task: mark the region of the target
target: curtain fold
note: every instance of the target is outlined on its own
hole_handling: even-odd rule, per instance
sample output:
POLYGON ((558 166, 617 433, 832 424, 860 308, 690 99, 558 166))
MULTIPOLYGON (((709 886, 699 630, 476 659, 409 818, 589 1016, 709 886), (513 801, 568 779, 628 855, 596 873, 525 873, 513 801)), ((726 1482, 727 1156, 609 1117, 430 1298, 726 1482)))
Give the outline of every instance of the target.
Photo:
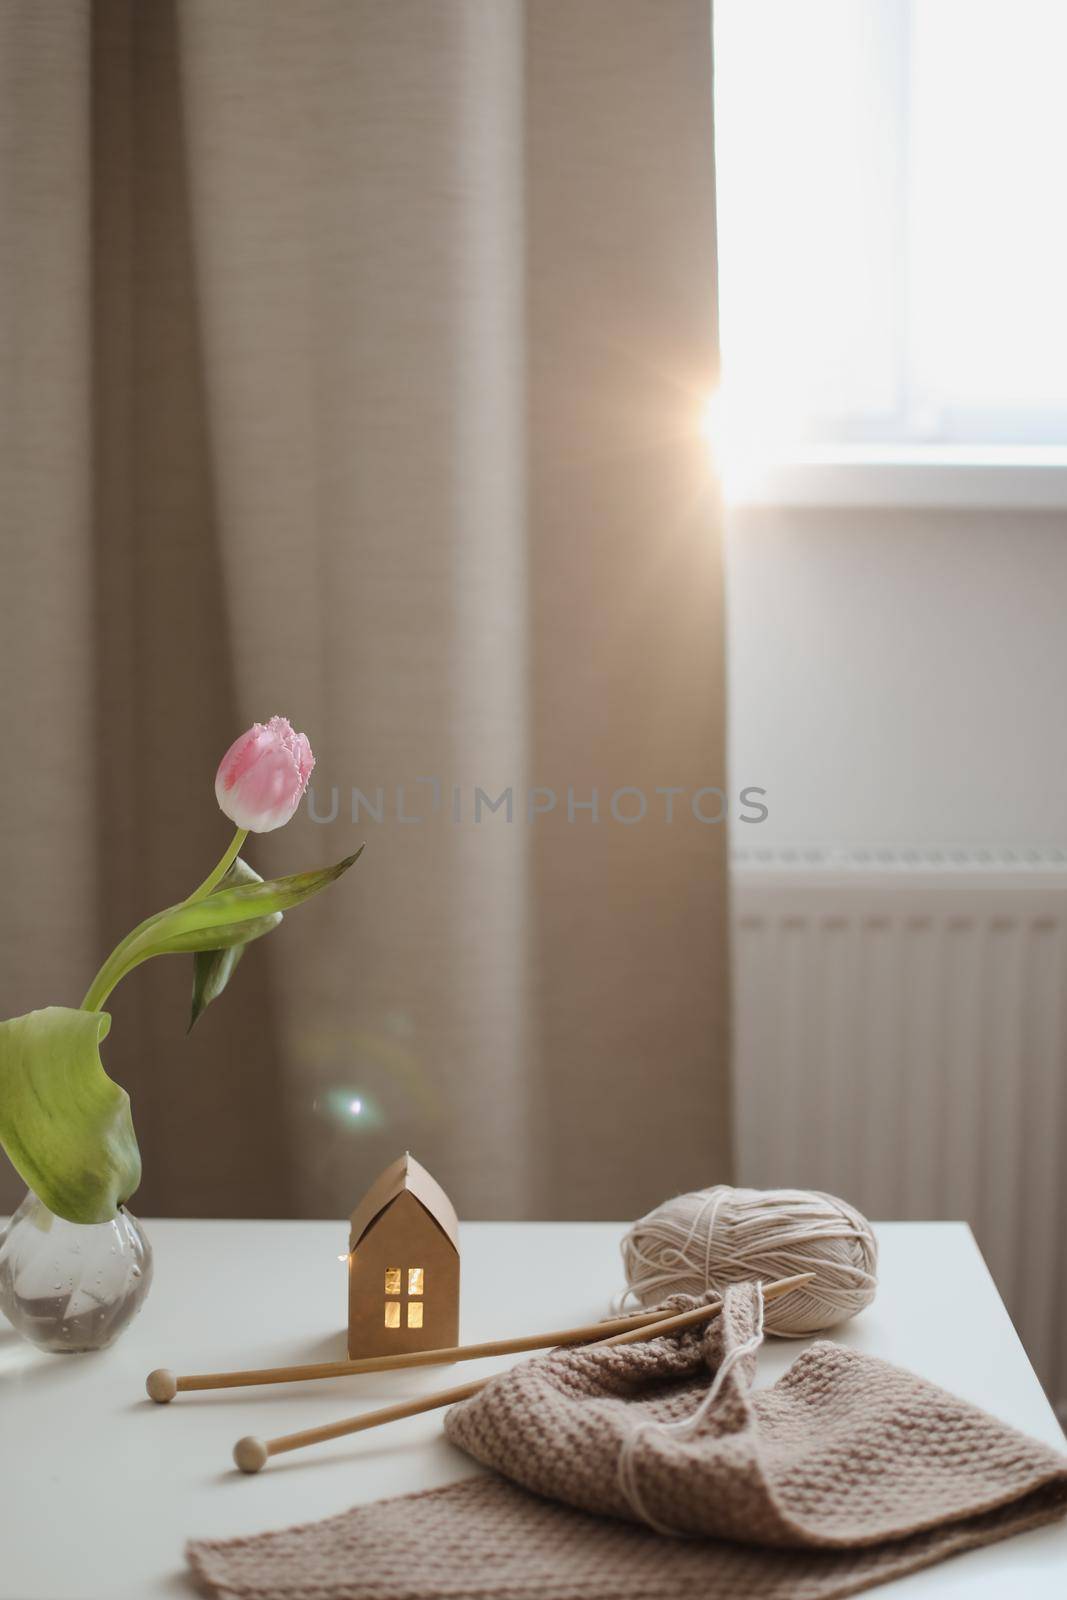
POLYGON ((2 632, 6 720, 25 776, 5 784, 5 1010, 78 999, 101 951, 146 912, 185 893, 226 842, 209 788, 216 759, 241 726, 281 711, 309 733, 318 756, 311 808, 245 853, 266 873, 337 859, 365 837, 368 850, 349 876, 249 953, 227 995, 185 1040, 186 963, 150 963, 116 992, 107 1066, 130 1090, 145 1159, 143 1213, 342 1215, 389 1158, 410 1147, 469 1216, 629 1216, 677 1189, 730 1176, 725 828, 698 822, 688 800, 702 786, 724 787, 721 524, 697 422, 717 361, 709 7, 694 0, 304 0, 108 0, 47 6, 3 4, 3 288, 9 357, 3 446, 6 511, 2 632))

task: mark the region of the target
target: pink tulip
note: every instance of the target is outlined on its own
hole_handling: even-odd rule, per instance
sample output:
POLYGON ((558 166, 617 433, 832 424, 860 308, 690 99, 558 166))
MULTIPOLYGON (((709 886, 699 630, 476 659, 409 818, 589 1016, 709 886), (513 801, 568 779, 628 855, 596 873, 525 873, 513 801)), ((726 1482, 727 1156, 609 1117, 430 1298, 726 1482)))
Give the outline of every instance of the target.
POLYGON ((238 827, 257 834, 272 831, 288 822, 295 812, 303 795, 315 763, 308 739, 303 733, 296 733, 286 718, 275 716, 265 725, 256 723, 236 740, 225 754, 217 771, 215 793, 220 808, 238 827))

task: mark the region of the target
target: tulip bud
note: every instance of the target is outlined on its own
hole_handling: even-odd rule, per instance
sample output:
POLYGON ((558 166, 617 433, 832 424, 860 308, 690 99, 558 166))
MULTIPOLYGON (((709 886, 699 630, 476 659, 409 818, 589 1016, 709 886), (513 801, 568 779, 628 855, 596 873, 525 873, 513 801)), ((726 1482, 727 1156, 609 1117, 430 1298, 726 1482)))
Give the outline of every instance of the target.
POLYGON ((272 831, 288 822, 299 805, 315 763, 307 736, 295 732, 286 718, 274 716, 266 725, 256 723, 233 743, 222 759, 216 775, 215 792, 220 809, 240 828, 257 833, 272 831))

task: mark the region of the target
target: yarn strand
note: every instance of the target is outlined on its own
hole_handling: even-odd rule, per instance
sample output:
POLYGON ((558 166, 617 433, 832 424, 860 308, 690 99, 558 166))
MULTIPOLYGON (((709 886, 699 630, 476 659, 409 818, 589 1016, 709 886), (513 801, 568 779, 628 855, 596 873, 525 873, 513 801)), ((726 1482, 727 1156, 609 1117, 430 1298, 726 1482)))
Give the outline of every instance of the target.
POLYGON ((706 1393, 690 1416, 667 1422, 651 1419, 638 1423, 623 1443, 618 1462, 617 1475, 619 1486, 635 1514, 648 1526, 662 1535, 675 1538, 688 1537, 684 1533, 658 1520, 648 1509, 644 1502, 637 1476, 637 1447, 642 1438, 653 1432, 685 1439, 697 1433, 720 1397, 726 1380, 734 1367, 748 1356, 756 1353, 763 1342, 765 1307, 762 1285, 756 1282, 756 1315, 754 1329, 749 1338, 731 1349, 720 1364, 706 1393))

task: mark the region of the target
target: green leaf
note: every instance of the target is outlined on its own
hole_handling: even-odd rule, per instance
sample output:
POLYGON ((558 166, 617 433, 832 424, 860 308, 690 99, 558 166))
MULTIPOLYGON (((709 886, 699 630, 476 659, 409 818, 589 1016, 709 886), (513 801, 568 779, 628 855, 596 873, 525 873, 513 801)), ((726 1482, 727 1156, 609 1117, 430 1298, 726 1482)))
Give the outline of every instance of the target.
POLYGON ((78 1224, 109 1221, 140 1183, 141 1163, 127 1093, 107 1076, 100 1061, 99 1046, 111 1026, 108 1013, 49 1007, 0 1023, 0 1141, 24 1181, 54 1214, 78 1224))
POLYGON ((203 938, 202 948, 212 948, 209 942, 217 930, 228 925, 281 912, 300 904, 331 884, 350 868, 363 852, 362 844, 358 851, 333 866, 280 878, 226 888, 221 885, 203 900, 184 903, 170 909, 145 935, 153 947, 161 940, 171 940, 179 936, 190 939, 203 938))
POLYGON ((220 996, 228 984, 244 952, 246 944, 242 943, 213 951, 200 951, 194 954, 194 971, 189 1023, 187 1031, 191 1031, 207 1006, 220 996))
MULTIPOLYGON (((247 943, 269 932, 283 920, 280 911, 247 923, 232 925, 240 934, 230 942, 220 937, 218 947, 210 950, 197 949, 194 954, 194 971, 190 1019, 188 1027, 190 1031, 208 1005, 221 994, 232 977, 247 943)), ((233 863, 213 893, 244 883, 263 883, 262 878, 239 856, 233 863)))
POLYGON ((255 940, 272 931, 282 921, 281 912, 267 915, 208 929, 213 942, 210 951, 205 947, 204 940, 207 935, 203 929, 193 929, 165 936, 162 932, 153 943, 151 955, 196 952, 211 954, 216 949, 225 949, 242 945, 255 940))
POLYGON ((228 888, 221 886, 201 900, 180 903, 154 916, 126 951, 119 971, 110 975, 110 988, 143 961, 162 954, 216 950, 258 938, 276 925, 270 918, 307 900, 340 877, 362 855, 363 845, 357 852, 331 867, 261 882, 247 883, 228 888))

